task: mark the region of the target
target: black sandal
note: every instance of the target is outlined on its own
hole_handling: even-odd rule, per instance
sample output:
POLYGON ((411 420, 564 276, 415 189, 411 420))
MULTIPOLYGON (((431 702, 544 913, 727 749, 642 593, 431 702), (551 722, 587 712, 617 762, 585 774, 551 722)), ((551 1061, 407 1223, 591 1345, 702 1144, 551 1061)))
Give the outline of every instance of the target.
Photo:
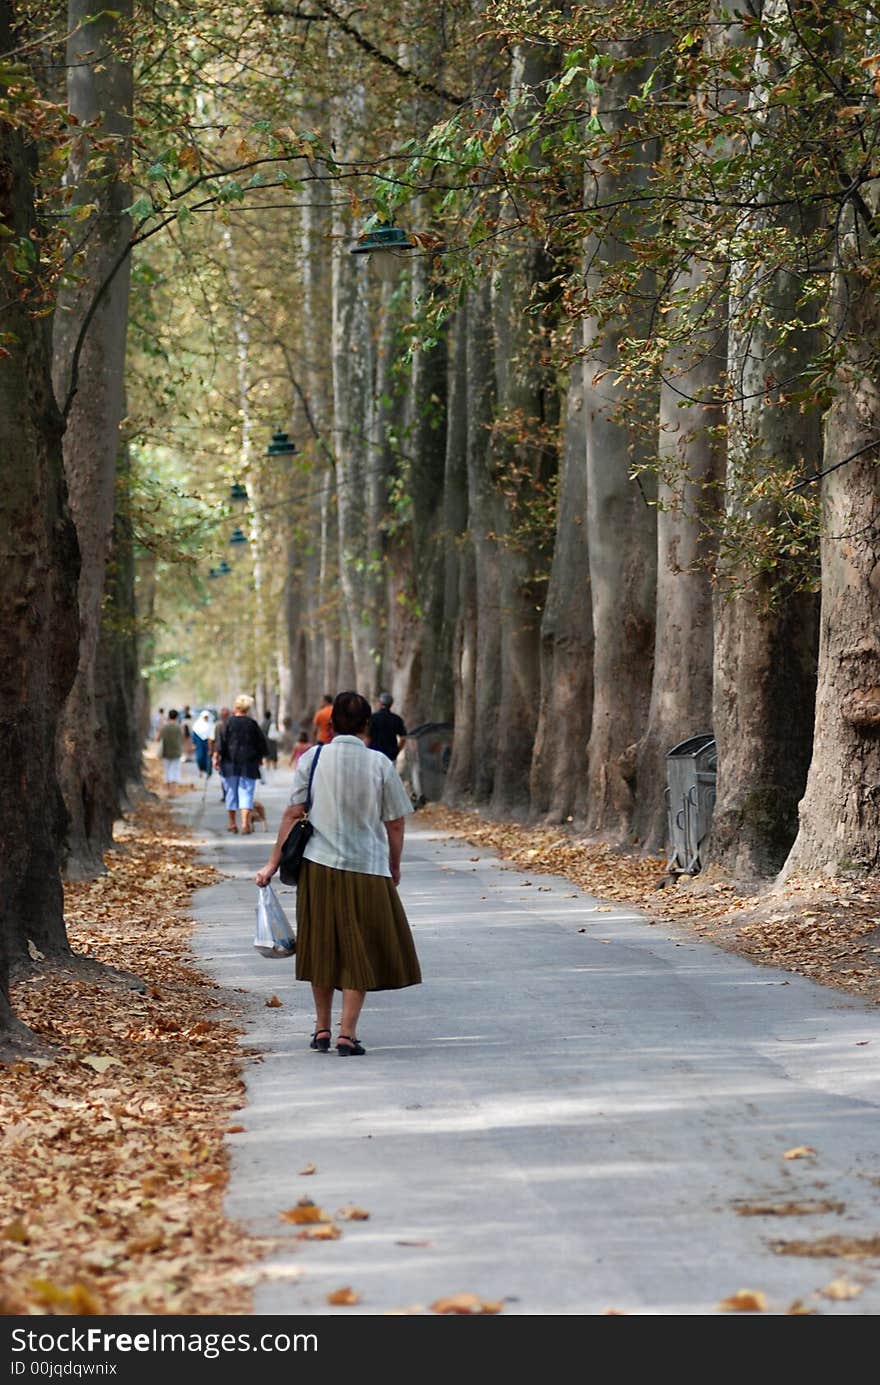
POLYGON ((338 1056, 357 1056, 364 1055, 366 1050, 354 1036, 340 1034, 336 1047, 338 1056), (350 1040, 347 1044, 339 1041, 344 1039, 350 1040))
POLYGON ((316 1030, 312 1036, 310 1044, 311 1049, 323 1052, 329 1052, 331 1036, 331 1031, 325 1028, 316 1030), (318 1037, 323 1035, 327 1037, 318 1037))

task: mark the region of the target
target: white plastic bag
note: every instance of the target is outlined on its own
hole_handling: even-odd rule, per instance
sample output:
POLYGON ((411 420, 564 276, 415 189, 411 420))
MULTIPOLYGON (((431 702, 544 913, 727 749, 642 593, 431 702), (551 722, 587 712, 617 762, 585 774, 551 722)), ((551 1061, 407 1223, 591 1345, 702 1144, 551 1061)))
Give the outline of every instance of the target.
POLYGON ((284 958, 293 956, 295 952, 295 934, 271 885, 258 888, 258 899, 256 909, 256 929, 253 942, 255 949, 262 955, 269 958, 284 958))

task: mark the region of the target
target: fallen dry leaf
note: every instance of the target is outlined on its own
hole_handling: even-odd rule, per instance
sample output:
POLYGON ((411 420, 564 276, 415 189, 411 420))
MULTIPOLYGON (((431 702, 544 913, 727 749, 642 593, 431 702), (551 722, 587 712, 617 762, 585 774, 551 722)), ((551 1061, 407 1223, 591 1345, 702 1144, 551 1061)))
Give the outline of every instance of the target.
POLYGON ((225 1132, 227 1134, 241 1133, 245 1131, 246 1127, 241 1124, 232 1124, 234 1125, 227 1126, 225 1132))
POLYGON ((807 1305, 800 1299, 795 1299, 786 1311, 786 1315, 814 1315, 819 1311, 814 1307, 807 1305))
POLYGON ((268 1008, 280 1008, 284 1003, 275 995, 265 1001, 265 1006, 268 1008))
POLYGON ((740 1216, 797 1216, 832 1213, 839 1214, 845 1211, 845 1202, 830 1199, 806 1199, 780 1202, 733 1203, 734 1209, 740 1216))
POLYGON ((123 1065, 118 1058, 110 1056, 93 1055, 89 1055, 80 1060, 85 1064, 89 1066, 100 1074, 105 1073, 110 1067, 123 1065))
POLYGON ((295 1224, 301 1225, 330 1222, 331 1218, 319 1207, 312 1203, 302 1203, 283 1211, 279 1214, 282 1220, 295 1224))
POLYGON ((863 1286, 856 1284, 849 1280, 844 1275, 828 1283, 820 1292, 823 1297, 833 1300, 847 1300, 857 1298, 863 1291, 863 1286))
POLYGON ((817 1155, 816 1151, 813 1147, 807 1146, 796 1146, 784 1152, 782 1157, 786 1160, 793 1160, 817 1155))
POLYGON ((306 1176, 315 1174, 317 1170, 317 1166, 313 1163, 309 1163, 299 1171, 300 1176, 306 1176))
POLYGON ((320 1224, 322 1225, 310 1226, 298 1233, 296 1239, 303 1240, 332 1240, 339 1239, 342 1233, 338 1227, 333 1224, 320 1224))
POLYGON ((430 1241, 404 1240, 399 1240, 395 1243, 400 1246, 409 1247, 428 1247, 434 1243, 430 1241))
POLYGON ((347 1205, 337 1210, 337 1215, 341 1220, 360 1221, 364 1221, 369 1219, 370 1213, 359 1207, 352 1205, 347 1205))
POLYGON ((444 1298, 439 1299, 430 1305, 431 1311, 440 1314, 457 1314, 461 1315, 494 1314, 500 1313, 503 1309, 503 1302, 488 1302, 471 1293, 461 1293, 444 1298))
POLYGON ((858 1260, 880 1258, 880 1235, 864 1237, 849 1237, 837 1234, 831 1234, 811 1241, 803 1240, 780 1241, 772 1242, 771 1247, 776 1254, 801 1256, 812 1258, 841 1258, 858 1260))
POLYGON ((762 1312, 767 1310, 767 1300, 763 1292, 746 1289, 742 1289, 721 1301, 718 1305, 719 1310, 724 1311, 747 1312, 762 1312))
POLYGON ((361 1301, 361 1295, 355 1292, 352 1288, 347 1286, 332 1292, 327 1295, 327 1302, 332 1305, 347 1306, 351 1306, 355 1305, 361 1301))

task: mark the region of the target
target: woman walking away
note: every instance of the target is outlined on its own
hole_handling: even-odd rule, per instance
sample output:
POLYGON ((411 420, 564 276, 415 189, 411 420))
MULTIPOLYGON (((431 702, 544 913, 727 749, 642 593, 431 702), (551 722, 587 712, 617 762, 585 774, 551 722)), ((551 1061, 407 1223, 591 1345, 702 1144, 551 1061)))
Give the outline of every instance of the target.
POLYGON ((248 834, 253 831, 251 819, 253 810, 255 785, 259 776, 260 764, 267 754, 266 739, 259 725, 249 714, 254 701, 246 693, 235 698, 232 714, 225 723, 218 723, 219 728, 215 741, 213 760, 223 779, 225 794, 225 803, 229 817, 228 831, 237 833, 236 810, 241 809, 242 833, 248 834))
POLYGON ((204 774, 209 778, 212 772, 211 744, 215 733, 215 720, 209 709, 203 709, 193 724, 191 730, 193 743, 195 748, 195 757, 200 776, 204 774))
POLYGON ((293 789, 268 863, 255 877, 259 886, 268 884, 280 861, 281 848, 293 824, 304 815, 310 775, 317 756, 308 815, 314 831, 305 848, 297 886, 296 978, 312 982, 317 1024, 309 1047, 325 1053, 330 1047, 334 990, 342 992, 342 1011, 336 1049, 339 1056, 360 1056, 366 1052, 356 1033, 366 992, 401 988, 420 983, 421 975, 411 931, 397 892, 404 835, 404 818, 413 808, 392 761, 369 748, 370 706, 364 697, 352 691, 339 693, 332 703, 332 741, 310 748, 296 764, 293 789))

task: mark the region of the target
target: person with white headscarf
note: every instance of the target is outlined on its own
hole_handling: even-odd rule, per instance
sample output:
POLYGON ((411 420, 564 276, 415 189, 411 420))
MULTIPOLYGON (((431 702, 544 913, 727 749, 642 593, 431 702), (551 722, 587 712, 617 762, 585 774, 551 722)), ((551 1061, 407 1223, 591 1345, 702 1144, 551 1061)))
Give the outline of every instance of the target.
POLYGON ((195 750, 195 758, 200 774, 204 773, 209 778, 212 772, 212 759, 213 743, 215 732, 215 719, 210 710, 206 708, 201 711, 191 727, 191 733, 195 750))

